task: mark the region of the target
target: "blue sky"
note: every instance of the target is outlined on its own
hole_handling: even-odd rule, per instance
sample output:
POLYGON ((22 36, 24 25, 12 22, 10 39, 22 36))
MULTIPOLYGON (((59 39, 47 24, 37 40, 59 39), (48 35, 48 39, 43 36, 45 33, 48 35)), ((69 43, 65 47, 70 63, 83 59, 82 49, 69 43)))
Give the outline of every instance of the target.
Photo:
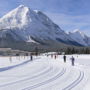
POLYGON ((5 14, 9 12, 11 10, 17 7, 21 4, 23 4, 31 8, 32 9, 37 9, 43 11, 45 13, 56 23, 64 30, 69 31, 71 31, 75 29, 79 29, 89 35, 90 35, 90 9, 89 11, 90 7, 90 0, 0 0, 0 17, 1 17, 5 14))

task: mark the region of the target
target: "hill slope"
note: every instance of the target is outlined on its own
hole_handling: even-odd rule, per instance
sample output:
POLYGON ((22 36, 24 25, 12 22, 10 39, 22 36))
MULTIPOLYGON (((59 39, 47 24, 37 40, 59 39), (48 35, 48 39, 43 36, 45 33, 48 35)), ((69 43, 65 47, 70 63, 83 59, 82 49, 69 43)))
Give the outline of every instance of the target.
POLYGON ((11 11, 0 19, 0 39, 4 38, 3 41, 6 40, 5 42, 11 41, 26 42, 27 44, 27 42, 31 43, 29 42, 37 43, 43 45, 51 44, 52 46, 52 43, 57 43, 55 44, 62 43, 70 45, 82 46, 82 45, 75 41, 67 34, 57 25, 44 14, 40 11, 34 11, 27 7, 23 5, 21 5, 15 9, 11 11))

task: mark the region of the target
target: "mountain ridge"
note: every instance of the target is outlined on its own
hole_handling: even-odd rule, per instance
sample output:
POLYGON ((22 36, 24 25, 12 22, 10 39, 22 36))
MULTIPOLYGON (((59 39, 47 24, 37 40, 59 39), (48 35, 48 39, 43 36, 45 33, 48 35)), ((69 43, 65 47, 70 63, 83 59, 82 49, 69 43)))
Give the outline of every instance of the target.
POLYGON ((22 5, 21 5, 15 9, 11 11, 7 14, 1 18, 0 19, 0 38, 7 38, 8 36, 8 39, 13 38, 13 40, 27 42, 31 42, 39 44, 47 45, 51 43, 49 42, 57 43, 55 44, 59 43, 63 43, 67 45, 83 46, 83 44, 76 41, 77 40, 72 39, 72 37, 64 31, 56 24, 49 18, 43 13, 42 12, 37 10, 37 11, 32 10, 26 6, 22 5))
POLYGON ((73 31, 68 33, 68 34, 72 39, 81 44, 85 46, 90 46, 90 37, 85 34, 79 30, 75 30, 73 31))

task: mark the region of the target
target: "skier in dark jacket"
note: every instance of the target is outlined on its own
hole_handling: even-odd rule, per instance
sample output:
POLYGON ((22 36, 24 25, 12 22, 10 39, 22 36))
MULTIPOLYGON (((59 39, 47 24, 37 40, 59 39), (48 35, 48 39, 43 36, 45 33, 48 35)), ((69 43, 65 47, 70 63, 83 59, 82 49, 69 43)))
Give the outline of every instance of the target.
POLYGON ((66 55, 63 56, 64 62, 66 62, 66 55))
POLYGON ((32 61, 33 60, 33 56, 31 54, 30 56, 30 60, 32 61))
POLYGON ((72 62, 72 66, 74 66, 75 59, 72 55, 71 62, 72 62))
POLYGON ((56 53, 54 57, 55 57, 55 60, 57 58, 56 53))

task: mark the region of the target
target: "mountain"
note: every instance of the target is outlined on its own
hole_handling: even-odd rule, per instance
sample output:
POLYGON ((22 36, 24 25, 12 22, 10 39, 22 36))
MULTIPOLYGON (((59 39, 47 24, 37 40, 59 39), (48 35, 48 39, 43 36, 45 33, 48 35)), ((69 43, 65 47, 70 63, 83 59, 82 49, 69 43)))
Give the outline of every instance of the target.
POLYGON ((90 46, 90 37, 89 37, 79 30, 77 29, 73 31, 68 33, 68 34, 72 39, 78 43, 79 43, 85 46, 90 46))
POLYGON ((79 43, 74 40, 67 34, 57 25, 51 20, 43 13, 40 11, 34 10, 36 11, 32 10, 26 6, 22 5, 21 5, 15 9, 11 11, 7 14, 1 18, 0 19, 0 40, 2 43, 2 39, 4 43, 13 42, 19 42, 19 43, 21 42, 30 43, 30 42, 38 44, 45 45, 51 44, 52 47, 53 45, 53 43, 59 44, 57 43, 62 43, 70 45, 82 46, 83 43, 79 43))

